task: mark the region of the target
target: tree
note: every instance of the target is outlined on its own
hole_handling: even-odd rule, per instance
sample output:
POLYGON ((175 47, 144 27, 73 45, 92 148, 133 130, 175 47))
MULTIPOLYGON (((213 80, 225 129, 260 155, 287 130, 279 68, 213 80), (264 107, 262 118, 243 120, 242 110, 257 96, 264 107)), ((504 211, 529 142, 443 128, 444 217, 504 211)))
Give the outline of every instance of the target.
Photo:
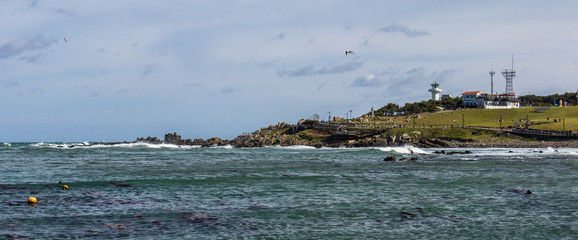
POLYGON ((394 103, 388 103, 387 105, 381 108, 383 111, 383 115, 386 116, 391 116, 396 114, 399 113, 400 109, 399 105, 398 105, 394 103))
POLYGON ((445 109, 456 109, 462 106, 462 101, 461 97, 458 97, 454 98, 445 98, 440 101, 441 105, 437 105, 442 107, 445 109))
POLYGON ((571 105, 576 105, 576 93, 572 92, 567 92, 563 94, 554 94, 546 96, 527 95, 519 97, 520 101, 523 106, 551 106, 559 104, 560 100, 567 103, 571 105))
MULTIPOLYGON (((392 116, 398 114, 400 111, 400 106, 394 103, 388 103, 388 104, 374 111, 376 117, 377 116, 392 116)), ((371 116, 371 112, 370 112, 365 115, 371 116)))

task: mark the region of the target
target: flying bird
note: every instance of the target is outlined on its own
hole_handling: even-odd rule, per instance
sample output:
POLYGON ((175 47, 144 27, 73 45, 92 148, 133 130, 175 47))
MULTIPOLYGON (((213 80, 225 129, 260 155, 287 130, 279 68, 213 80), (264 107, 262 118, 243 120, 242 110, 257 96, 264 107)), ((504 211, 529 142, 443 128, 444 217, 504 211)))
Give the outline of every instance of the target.
POLYGON ((64 40, 67 44, 67 39, 65 38, 64 39, 64 40))
POLYGON ((351 54, 355 54, 353 51, 349 50, 350 51, 345 51, 345 55, 351 54))

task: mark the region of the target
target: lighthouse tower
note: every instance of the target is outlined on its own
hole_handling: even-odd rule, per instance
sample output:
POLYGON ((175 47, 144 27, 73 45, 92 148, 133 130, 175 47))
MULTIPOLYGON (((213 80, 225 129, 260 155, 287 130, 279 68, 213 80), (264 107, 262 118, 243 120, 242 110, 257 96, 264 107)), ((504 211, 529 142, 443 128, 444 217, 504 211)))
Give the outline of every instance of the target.
POLYGON ((433 82, 435 83, 431 84, 431 89, 427 90, 432 93, 432 100, 437 101, 441 100, 440 99, 439 93, 442 92, 442 89, 439 88, 439 84, 437 82, 433 82))

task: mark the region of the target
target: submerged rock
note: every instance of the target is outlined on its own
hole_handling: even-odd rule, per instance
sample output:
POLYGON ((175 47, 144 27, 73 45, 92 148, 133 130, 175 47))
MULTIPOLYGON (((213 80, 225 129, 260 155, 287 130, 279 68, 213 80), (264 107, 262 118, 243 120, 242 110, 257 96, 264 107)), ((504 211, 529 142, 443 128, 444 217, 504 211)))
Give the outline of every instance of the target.
POLYGON ((396 161, 396 157, 394 156, 388 156, 384 158, 384 161, 390 161, 391 162, 396 161))
POLYGON ((407 211, 401 211, 400 214, 403 219, 412 219, 418 216, 417 215, 417 214, 412 213, 407 211))
POLYGON ((443 150, 439 151, 434 151, 435 154, 443 154, 447 155, 462 154, 472 154, 472 152, 468 150, 464 151, 453 151, 447 152, 443 150))

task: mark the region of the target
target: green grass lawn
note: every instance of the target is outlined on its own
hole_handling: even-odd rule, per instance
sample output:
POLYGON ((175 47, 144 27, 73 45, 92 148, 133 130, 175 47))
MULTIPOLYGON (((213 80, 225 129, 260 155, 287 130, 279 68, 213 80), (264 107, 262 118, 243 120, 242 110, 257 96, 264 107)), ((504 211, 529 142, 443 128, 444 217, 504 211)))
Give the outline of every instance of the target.
POLYGON ((466 126, 479 127, 500 127, 499 119, 502 118, 501 127, 508 126, 521 125, 525 125, 527 119, 537 124, 529 127, 534 129, 557 130, 575 130, 578 126, 578 106, 571 107, 550 107, 550 111, 540 112, 536 112, 534 107, 528 107, 516 109, 506 109, 502 110, 492 109, 470 109, 432 113, 427 113, 419 114, 419 118, 415 118, 405 116, 389 117, 382 117, 374 120, 372 124, 390 124, 393 122, 399 124, 404 124, 412 128, 415 120, 416 128, 435 126, 441 126, 462 125, 462 121, 466 126), (556 119, 561 121, 553 121, 556 119))

